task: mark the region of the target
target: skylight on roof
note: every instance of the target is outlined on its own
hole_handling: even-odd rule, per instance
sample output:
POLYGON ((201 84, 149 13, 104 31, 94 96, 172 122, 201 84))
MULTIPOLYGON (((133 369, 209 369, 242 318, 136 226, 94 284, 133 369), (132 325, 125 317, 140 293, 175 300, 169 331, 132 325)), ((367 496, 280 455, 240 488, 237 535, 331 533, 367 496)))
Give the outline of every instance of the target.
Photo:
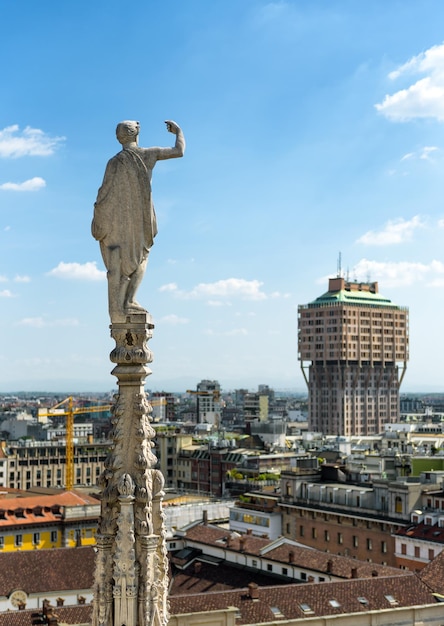
POLYGON ((385 595, 385 597, 390 604, 393 605, 397 605, 398 603, 398 601, 391 595, 385 595))
POLYGON ((313 614, 314 612, 312 608, 308 605, 309 604, 303 603, 299 605, 304 614, 313 614))
POLYGON ((329 600, 330 605, 334 608, 339 608, 341 607, 340 603, 336 600, 334 599, 330 599, 332 600, 329 600))
POLYGON ((368 604, 368 600, 365 597, 361 596, 359 598, 358 596, 358 600, 361 604, 365 605, 368 604))
POLYGON ((270 607, 270 608, 272 612, 275 617, 281 617, 283 618, 284 616, 278 607, 270 607))

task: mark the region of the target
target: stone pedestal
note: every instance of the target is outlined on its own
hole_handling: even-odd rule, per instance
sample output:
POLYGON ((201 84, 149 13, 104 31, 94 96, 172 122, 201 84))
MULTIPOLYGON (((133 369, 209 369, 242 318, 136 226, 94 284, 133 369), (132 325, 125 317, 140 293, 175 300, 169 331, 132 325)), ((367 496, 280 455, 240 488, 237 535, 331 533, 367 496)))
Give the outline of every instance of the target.
POLYGON ((151 372, 147 365, 153 359, 147 343, 152 336, 153 325, 149 313, 138 313, 126 316, 126 320, 111 324, 111 335, 117 344, 109 357, 116 366, 111 373, 117 377, 119 389, 112 410, 112 433, 113 447, 105 462, 105 468, 99 480, 101 488, 101 515, 97 537, 97 556, 94 595, 93 626, 165 626, 168 621, 168 566, 162 505, 164 480, 160 471, 154 469, 157 460, 152 450, 155 432, 150 423, 151 407, 144 391, 144 380, 151 372))

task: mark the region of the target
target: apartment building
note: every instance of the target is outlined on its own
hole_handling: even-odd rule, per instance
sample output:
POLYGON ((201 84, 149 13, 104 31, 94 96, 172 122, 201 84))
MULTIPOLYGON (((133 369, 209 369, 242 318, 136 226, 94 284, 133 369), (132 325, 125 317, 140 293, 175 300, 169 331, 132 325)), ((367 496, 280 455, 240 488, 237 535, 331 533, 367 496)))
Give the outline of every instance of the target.
MULTIPOLYGON (((47 442, 34 441, 16 442, 7 442, 3 441, 0 446, 0 487, 6 487, 16 489, 29 489, 33 487, 64 487, 66 483, 66 448, 64 444, 55 441, 47 442)), ((73 474, 74 486, 90 486, 95 485, 98 477, 103 470, 105 461, 110 447, 110 442, 101 442, 99 443, 83 443, 74 445, 74 470, 73 474)))
MULTIPOLYGON (((406 479, 397 481, 376 480, 370 485, 355 484, 346 482, 345 475, 340 468, 332 468, 328 481, 322 480, 321 470, 308 470, 297 468, 292 471, 281 472, 281 492, 280 505, 282 512, 282 535, 316 548, 366 561, 396 566, 395 545, 394 535, 411 523, 411 511, 416 509, 421 499, 422 486, 418 479, 414 482, 406 479)), ((322 472, 329 468, 322 467, 322 472)))

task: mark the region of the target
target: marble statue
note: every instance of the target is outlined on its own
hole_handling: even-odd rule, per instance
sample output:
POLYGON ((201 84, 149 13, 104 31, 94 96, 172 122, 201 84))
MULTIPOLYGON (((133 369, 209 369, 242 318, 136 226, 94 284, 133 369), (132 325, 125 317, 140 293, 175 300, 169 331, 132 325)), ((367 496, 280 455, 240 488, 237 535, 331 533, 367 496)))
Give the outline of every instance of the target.
POLYGON ((137 121, 123 121, 117 125, 116 136, 123 149, 108 161, 102 185, 99 190, 94 207, 94 216, 92 224, 92 236, 99 241, 104 264, 107 270, 109 312, 112 323, 124 321, 126 314, 147 312, 135 299, 136 292, 142 281, 146 269, 149 252, 157 232, 156 218, 151 191, 152 170, 158 160, 182 157, 185 149, 185 141, 182 130, 175 122, 169 120, 165 122, 168 131, 176 135, 175 146, 142 148, 138 144, 140 125, 137 121))

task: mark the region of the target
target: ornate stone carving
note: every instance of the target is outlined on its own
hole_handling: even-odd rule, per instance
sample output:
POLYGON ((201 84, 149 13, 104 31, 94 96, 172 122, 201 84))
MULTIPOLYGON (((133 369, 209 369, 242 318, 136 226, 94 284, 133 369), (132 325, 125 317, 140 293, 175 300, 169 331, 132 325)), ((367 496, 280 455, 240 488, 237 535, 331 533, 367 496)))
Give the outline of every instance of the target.
POLYGON ((151 358, 150 350, 142 348, 152 335, 153 326, 149 315, 134 314, 127 317, 127 323, 120 322, 111 326, 111 334, 117 344, 112 353, 112 361, 117 364, 113 371, 118 380, 119 392, 116 396, 112 413, 112 433, 113 447, 105 463, 105 468, 98 481, 101 488, 101 514, 97 539, 97 555, 94 592, 93 626, 165 626, 168 622, 168 567, 162 504, 164 480, 162 474, 154 468, 157 460, 152 449, 155 432, 150 423, 152 410, 143 388, 145 378, 149 372, 145 365, 151 358))

